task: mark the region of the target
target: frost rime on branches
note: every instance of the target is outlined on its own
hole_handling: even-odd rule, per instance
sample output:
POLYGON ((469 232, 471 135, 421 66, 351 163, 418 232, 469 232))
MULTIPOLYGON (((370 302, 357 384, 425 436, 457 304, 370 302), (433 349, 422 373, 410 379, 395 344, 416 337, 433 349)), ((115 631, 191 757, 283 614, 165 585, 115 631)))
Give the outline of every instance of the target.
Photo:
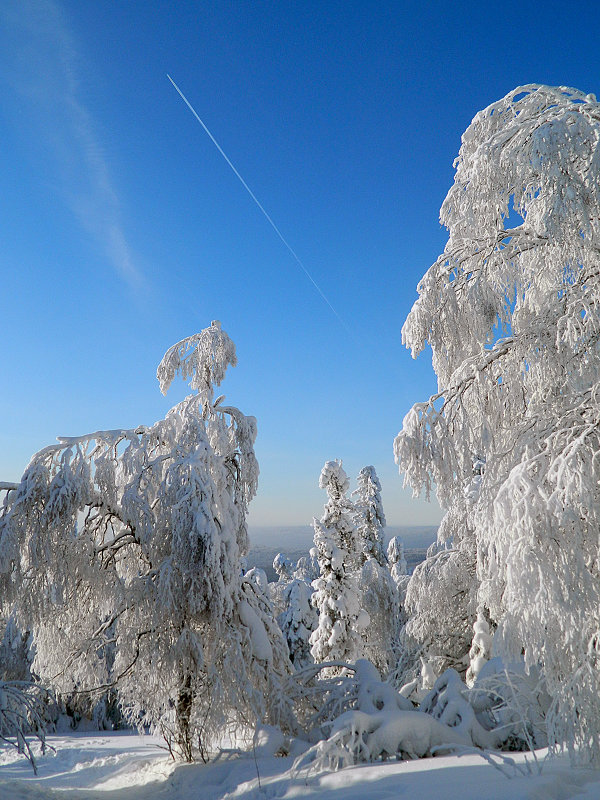
POLYGON ((211 326, 169 349, 157 371, 164 392, 179 371, 195 391, 153 426, 126 430, 99 431, 84 437, 63 438, 34 456, 19 485, 9 493, 0 520, 0 578, 6 590, 0 601, 4 610, 13 605, 24 628, 33 631, 35 652, 34 671, 63 693, 99 693, 116 685, 125 715, 135 724, 148 724, 163 733, 186 759, 205 755, 223 726, 264 718, 272 722, 284 722, 286 707, 278 682, 289 669, 287 650, 266 603, 249 582, 242 583, 240 560, 247 550, 246 512, 257 486, 258 468, 253 449, 257 422, 214 398, 214 387, 222 381, 228 364, 235 364, 235 347, 216 321, 211 326))
MULTIPOLYGON (((600 608, 598 542, 600 523, 600 488, 597 481, 600 440, 600 107, 594 96, 563 87, 521 86, 477 114, 462 138, 454 183, 442 206, 440 219, 450 232, 445 250, 419 283, 419 296, 403 327, 403 339, 415 356, 429 343, 440 393, 411 409, 395 442, 396 458, 414 492, 435 490, 452 519, 457 570, 473 570, 474 606, 485 608, 499 629, 495 639, 508 654, 524 652, 529 667, 541 663, 554 706, 549 717, 549 740, 583 761, 600 761, 600 608), (474 461, 485 465, 476 490, 472 491, 474 461)), ((441 559, 451 586, 452 555, 441 559)))
POLYGON ((45 733, 45 728, 47 720, 45 712, 52 699, 50 695, 42 688, 26 681, 6 681, 0 680, 0 741, 16 748, 19 753, 24 754, 31 764, 35 773, 37 773, 37 766, 35 756, 31 746, 30 739, 37 739, 40 744, 42 756, 45 752, 47 747, 45 733))

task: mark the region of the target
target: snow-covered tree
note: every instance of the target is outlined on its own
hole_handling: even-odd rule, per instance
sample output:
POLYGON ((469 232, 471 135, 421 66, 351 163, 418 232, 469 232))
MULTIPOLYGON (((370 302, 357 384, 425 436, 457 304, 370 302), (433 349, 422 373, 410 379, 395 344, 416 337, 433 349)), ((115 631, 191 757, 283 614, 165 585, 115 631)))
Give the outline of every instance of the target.
POLYGON ((423 646, 429 658, 436 662, 439 674, 451 667, 463 675, 469 664, 468 652, 471 645, 477 606, 476 558, 473 552, 473 537, 468 534, 467 529, 457 523, 455 509, 451 508, 443 520, 438 533, 439 544, 429 548, 426 559, 417 566, 404 587, 404 609, 408 619, 404 632, 409 640, 423 646), (454 546, 445 546, 444 542, 451 543, 451 536, 459 541, 454 546), (458 530, 455 538, 449 531, 458 530))
POLYGON ((19 681, 31 681, 29 646, 30 642, 29 634, 20 630, 12 614, 4 626, 0 626, 2 633, 0 640, 0 680, 19 681))
POLYGON ((404 543, 401 536, 395 536, 390 539, 387 549, 387 558, 392 576, 397 584, 409 573, 404 551, 404 543))
POLYGON ((399 536, 395 536, 390 539, 387 549, 387 557, 390 574, 395 584, 398 596, 399 612, 399 625, 402 626, 407 622, 407 615, 405 610, 407 589, 410 579, 407 562, 405 556, 403 539, 399 536))
POLYGON ((319 576, 319 569, 318 552, 316 547, 311 547, 308 556, 303 556, 298 559, 293 573, 293 577, 311 583, 319 576))
POLYGON ((301 669, 312 662, 310 647, 310 638, 318 623, 318 614, 311 602, 313 591, 311 584, 303 580, 293 579, 284 585, 282 596, 283 611, 279 615, 277 620, 288 645, 291 661, 296 669, 301 669))
POLYGON ((34 455, 19 484, 10 490, 0 520, 0 604, 13 606, 25 630, 32 630, 35 653, 33 670, 63 694, 100 692, 116 686, 123 711, 134 724, 149 724, 168 738, 183 757, 204 756, 224 725, 264 718, 276 722, 286 709, 277 682, 289 668, 286 646, 263 598, 250 581, 242 581, 240 560, 247 550, 246 512, 257 486, 258 468, 253 448, 257 422, 214 396, 214 389, 224 378, 227 367, 236 363, 234 344, 216 321, 210 327, 170 348, 158 367, 157 376, 164 393, 177 374, 189 379, 193 392, 153 426, 97 432, 86 436, 64 438, 34 455))
POLYGON ((321 575, 312 583, 315 589, 312 601, 319 611, 319 625, 310 637, 311 653, 315 662, 334 660, 353 662, 359 657, 361 648, 360 630, 365 627, 366 619, 360 608, 356 572, 359 555, 357 535, 353 520, 354 516, 353 503, 346 497, 349 486, 348 479, 340 460, 325 462, 319 481, 319 486, 327 491, 328 498, 321 521, 314 519, 314 538, 321 575))
POLYGON ((244 573, 244 579, 250 582, 255 586, 257 591, 258 591, 267 597, 269 596, 269 585, 267 576, 265 571, 258 567, 253 567, 244 573))
POLYGON ((394 666, 400 628, 403 621, 401 615, 398 589, 387 567, 382 565, 373 557, 369 557, 361 567, 357 576, 359 602, 362 609, 368 616, 370 622, 362 631, 362 653, 377 669, 381 675, 387 676, 390 670, 394 666))
MULTIPOLYGON (((476 115, 462 138, 454 184, 442 206, 440 218, 449 231, 448 246, 419 283, 419 296, 403 327, 403 339, 415 356, 429 343, 440 392, 411 410, 395 443, 396 458, 414 492, 436 490, 440 503, 462 523, 453 527, 453 547, 461 557, 445 556, 447 573, 456 557, 457 576, 476 566, 478 577, 473 580, 477 603, 499 627, 494 641, 513 654, 523 651, 528 665, 541 664, 554 704, 548 719, 551 744, 564 745, 581 760, 600 759, 600 596, 598 542, 600 523, 600 487, 597 480, 597 457, 600 445, 600 107, 594 96, 563 87, 529 85, 518 88, 476 115), (485 464, 473 493, 473 462, 485 464)), ((432 606, 423 592, 421 601, 432 606)))
POLYGON ((360 606, 368 615, 370 622, 362 631, 364 657, 369 658, 383 675, 390 669, 399 620, 398 592, 389 572, 383 544, 386 521, 382 503, 380 482, 373 466, 366 466, 360 470, 357 480, 357 487, 352 493, 354 500, 353 517, 358 543, 358 558, 357 587, 360 606))
POLYGON ((381 495, 381 485, 375 470, 374 466, 366 466, 360 470, 357 480, 357 488, 352 494, 356 497, 355 504, 355 520, 363 562, 368 558, 374 558, 382 566, 386 565, 383 541, 386 522, 381 495))
POLYGON ((278 581, 287 581, 291 580, 294 566, 291 560, 282 553, 277 553, 273 561, 273 567, 278 577, 278 581))

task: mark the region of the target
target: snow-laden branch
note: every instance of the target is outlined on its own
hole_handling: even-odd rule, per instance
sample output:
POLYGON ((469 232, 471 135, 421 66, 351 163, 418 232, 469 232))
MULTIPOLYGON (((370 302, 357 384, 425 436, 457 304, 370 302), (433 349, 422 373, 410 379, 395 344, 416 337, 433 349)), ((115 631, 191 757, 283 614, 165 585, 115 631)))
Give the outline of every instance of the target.
POLYGON ((166 394, 175 376, 179 373, 184 380, 191 378, 190 385, 192 389, 198 391, 201 396, 208 395, 212 396, 212 386, 219 386, 224 378, 226 370, 229 365, 235 366, 237 362, 234 343, 222 329, 219 321, 213 321, 210 326, 199 333, 184 339, 169 349, 157 368, 157 376, 162 394, 166 394))
POLYGON ((30 740, 35 739, 40 743, 42 755, 47 748, 45 732, 47 722, 45 712, 51 699, 49 692, 41 687, 25 681, 0 681, 0 741, 10 746, 15 747, 20 754, 24 754, 37 775, 37 766, 35 756, 30 740))

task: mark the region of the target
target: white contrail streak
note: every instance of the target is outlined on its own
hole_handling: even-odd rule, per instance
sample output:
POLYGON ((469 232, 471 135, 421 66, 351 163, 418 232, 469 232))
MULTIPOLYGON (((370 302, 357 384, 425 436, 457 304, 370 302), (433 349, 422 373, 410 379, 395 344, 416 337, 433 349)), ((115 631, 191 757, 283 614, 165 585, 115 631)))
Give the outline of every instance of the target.
POLYGON ((167 74, 169 80, 175 89, 204 130, 253 200, 267 220, 275 232, 314 287, 348 333, 353 336, 352 332, 316 282, 299 257, 287 241, 271 217, 265 209, 224 151, 183 93, 172 78, 167 74))

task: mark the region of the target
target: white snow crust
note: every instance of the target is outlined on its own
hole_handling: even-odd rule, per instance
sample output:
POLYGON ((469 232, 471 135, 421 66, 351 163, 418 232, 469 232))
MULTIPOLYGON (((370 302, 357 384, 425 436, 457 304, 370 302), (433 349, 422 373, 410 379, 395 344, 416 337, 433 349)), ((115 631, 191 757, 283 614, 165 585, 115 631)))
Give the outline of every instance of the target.
MULTIPOLYGON (((600 796, 600 773, 570 766, 566 757, 543 762, 540 775, 534 763, 530 774, 519 774, 526 763, 532 764, 532 754, 510 754, 516 768, 504 765, 502 773, 474 751, 464 755, 364 765, 327 773, 292 769, 294 757, 263 757, 259 745, 256 760, 252 754, 223 753, 217 761, 206 765, 175 764, 162 748, 162 739, 125 732, 48 736, 48 743, 55 749, 38 758, 39 773, 35 776, 28 762, 13 750, 0 746, 0 800, 250 800, 306 798, 313 800, 395 800, 417 797, 421 800, 507 800, 567 800, 575 797, 579 800, 597 800, 600 796)), ((538 760, 544 759, 545 751, 537 751, 538 760)))

